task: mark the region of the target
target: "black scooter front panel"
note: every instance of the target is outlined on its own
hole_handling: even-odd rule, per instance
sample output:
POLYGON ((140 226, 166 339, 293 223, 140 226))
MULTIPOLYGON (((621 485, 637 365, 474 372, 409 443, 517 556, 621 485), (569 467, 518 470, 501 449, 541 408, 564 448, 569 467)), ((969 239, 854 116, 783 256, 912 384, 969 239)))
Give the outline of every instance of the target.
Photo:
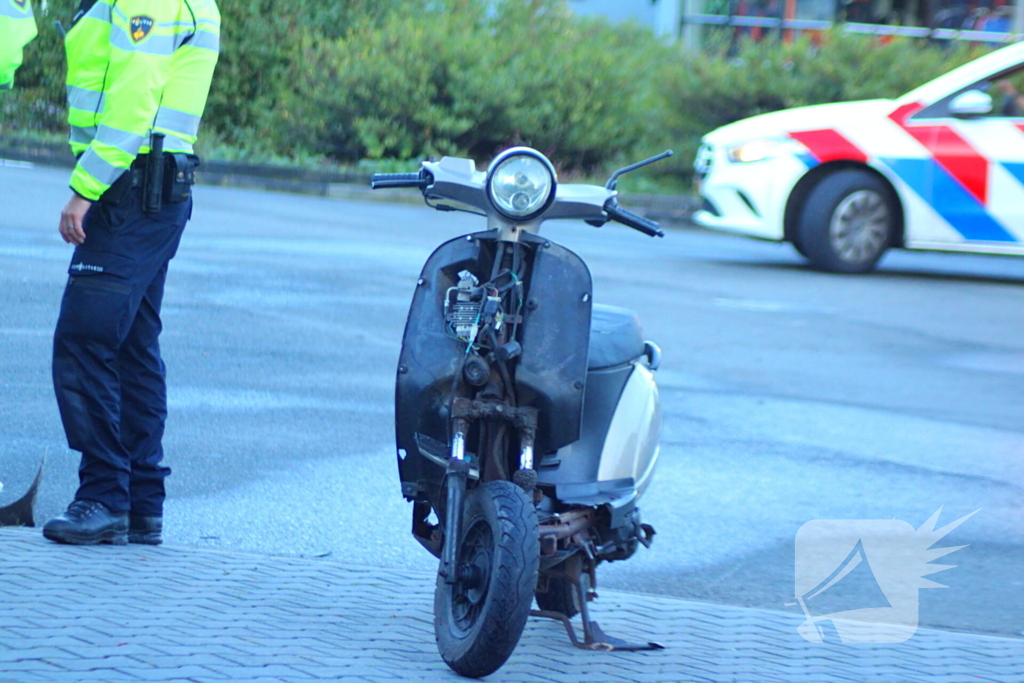
MULTIPOLYGON (((445 468, 421 453, 419 445, 432 444, 432 452, 449 443, 447 404, 466 346, 447 334, 443 311, 447 290, 459 283, 458 272, 468 269, 483 282, 489 279, 496 251, 496 231, 488 231, 454 239, 441 245, 430 256, 421 273, 407 319, 396 382, 396 438, 403 495, 409 499, 430 500, 442 482, 445 468)), ((539 454, 550 452, 579 439, 590 329, 592 279, 584 262, 574 253, 547 240, 530 235, 523 235, 528 268, 524 318, 519 334, 523 354, 517 359, 516 382, 520 405, 539 408, 540 413, 535 451, 539 454)))
POLYGON ((521 404, 539 408, 538 433, 534 451, 540 455, 554 451, 579 439, 580 435, 590 336, 592 303, 592 279, 589 269, 581 258, 566 248, 539 237, 531 236, 522 240, 537 245, 529 282, 525 319, 521 332, 522 353, 516 373, 516 382, 521 404))
POLYGON ((458 284, 458 273, 463 270, 482 272, 483 264, 489 272, 494 249, 485 250, 479 236, 491 233, 481 233, 470 239, 464 236, 444 243, 433 252, 423 267, 407 318, 396 380, 395 409, 399 472, 404 496, 409 499, 427 500, 427 493, 437 488, 444 474, 444 468, 422 455, 417 445, 417 433, 441 446, 437 450, 447 448, 449 423, 446 406, 465 346, 446 334, 443 307, 447 289, 458 284))

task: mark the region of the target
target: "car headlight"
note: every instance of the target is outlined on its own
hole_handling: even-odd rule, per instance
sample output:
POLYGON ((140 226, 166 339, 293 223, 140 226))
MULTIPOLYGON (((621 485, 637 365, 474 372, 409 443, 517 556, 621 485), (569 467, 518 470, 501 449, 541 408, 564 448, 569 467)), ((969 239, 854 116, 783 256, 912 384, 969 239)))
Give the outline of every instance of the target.
POLYGON ((726 152, 728 160, 735 163, 749 163, 774 158, 786 154, 792 154, 804 151, 804 147, 797 141, 791 138, 765 138, 750 141, 727 148, 726 152))
POLYGON ((492 162, 487 179, 487 189, 490 200, 499 212, 509 218, 520 220, 528 220, 540 215, 549 207, 554 198, 557 180, 555 171, 550 161, 537 151, 523 147, 508 150, 500 155, 492 162))

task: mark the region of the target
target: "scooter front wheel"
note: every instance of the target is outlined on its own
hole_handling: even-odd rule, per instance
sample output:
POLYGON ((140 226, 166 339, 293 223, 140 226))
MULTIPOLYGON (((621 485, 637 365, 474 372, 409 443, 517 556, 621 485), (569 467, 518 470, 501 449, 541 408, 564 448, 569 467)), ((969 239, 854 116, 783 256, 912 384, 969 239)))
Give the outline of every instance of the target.
POLYGON ((505 663, 517 645, 528 618, 537 582, 539 559, 538 523, 535 508, 521 488, 508 481, 492 481, 477 487, 466 494, 456 582, 451 584, 439 575, 435 589, 434 614, 435 633, 440 654, 449 667, 463 676, 477 678, 491 674, 505 663))

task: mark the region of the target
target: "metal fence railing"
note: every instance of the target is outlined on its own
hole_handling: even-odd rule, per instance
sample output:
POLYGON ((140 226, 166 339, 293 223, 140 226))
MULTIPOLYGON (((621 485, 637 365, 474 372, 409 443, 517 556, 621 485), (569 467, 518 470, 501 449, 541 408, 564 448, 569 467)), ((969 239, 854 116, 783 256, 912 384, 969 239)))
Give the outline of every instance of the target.
MULTIPOLYGON (((991 43, 1010 43, 1024 39, 1024 34, 1002 32, 965 30, 856 23, 839 23, 842 30, 851 33, 885 36, 897 36, 934 39, 939 40, 962 40, 991 43)), ((802 31, 829 31, 837 24, 829 21, 729 15, 692 14, 682 17, 683 26, 694 25, 755 28, 802 31)))

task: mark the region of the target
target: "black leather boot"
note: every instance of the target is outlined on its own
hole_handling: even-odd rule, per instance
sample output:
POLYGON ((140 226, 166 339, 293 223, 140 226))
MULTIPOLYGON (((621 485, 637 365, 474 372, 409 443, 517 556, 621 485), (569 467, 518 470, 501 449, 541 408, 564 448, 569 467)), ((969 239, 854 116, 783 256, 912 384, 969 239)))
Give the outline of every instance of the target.
POLYGON ((104 504, 89 500, 74 500, 64 513, 46 523, 43 528, 43 535, 48 539, 61 543, 80 545, 94 545, 104 543, 116 545, 125 545, 128 541, 127 535, 129 523, 128 513, 113 513, 104 504))
POLYGON ((137 544, 158 545, 162 543, 162 516, 144 516, 131 514, 130 519, 130 524, 128 534, 128 542, 137 544))

